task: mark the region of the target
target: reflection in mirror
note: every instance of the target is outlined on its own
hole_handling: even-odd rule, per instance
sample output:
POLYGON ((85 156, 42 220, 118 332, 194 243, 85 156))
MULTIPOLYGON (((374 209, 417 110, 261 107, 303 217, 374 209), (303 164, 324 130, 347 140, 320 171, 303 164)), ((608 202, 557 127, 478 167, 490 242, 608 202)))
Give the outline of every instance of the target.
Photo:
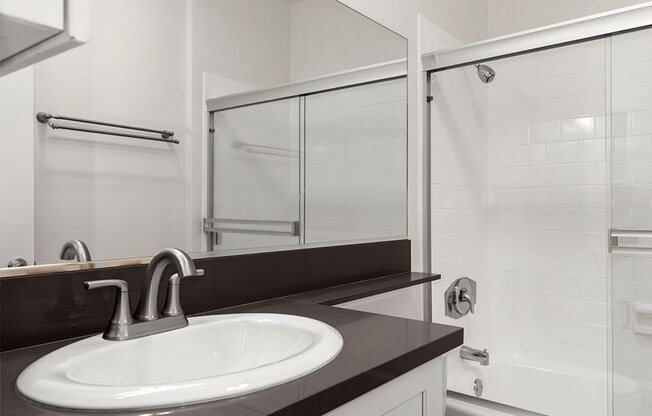
POLYGON ((2 189, 0 220, 0 266, 12 265, 1 274, 30 265, 139 257, 138 262, 169 246, 193 252, 406 236, 406 40, 335 0, 227 0, 155 1, 100 0, 91 2, 91 39, 85 44, 0 78, 0 178, 2 189), (87 120, 93 124, 67 119, 36 121, 39 112, 87 120), (161 132, 174 132, 173 141, 141 140, 145 138, 170 138, 161 132), (70 240, 78 242, 73 249, 63 249, 70 240))

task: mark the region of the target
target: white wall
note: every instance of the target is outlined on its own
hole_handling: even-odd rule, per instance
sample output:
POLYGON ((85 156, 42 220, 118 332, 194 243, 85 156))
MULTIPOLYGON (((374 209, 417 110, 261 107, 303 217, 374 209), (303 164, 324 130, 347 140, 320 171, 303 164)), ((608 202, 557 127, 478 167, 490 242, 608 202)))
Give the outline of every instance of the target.
POLYGON ((34 162, 33 129, 34 124, 33 103, 33 69, 29 67, 0 78, 0 150, 0 188, 3 194, 0 206, 0 267, 5 267, 8 261, 17 257, 25 259, 28 264, 33 264, 34 258, 34 162))
POLYGON ((187 249, 186 228, 188 189, 187 158, 192 147, 186 118, 186 63, 182 58, 186 49, 185 1, 171 1, 161 8, 157 0, 137 1, 93 1, 92 25, 95 33, 89 43, 34 65, 34 113, 40 111, 174 131, 181 143, 177 145, 53 129, 41 124, 35 127, 35 189, 36 257, 39 264, 57 262, 60 246, 68 239, 78 238, 86 242, 92 255, 97 259, 149 255, 162 248, 174 246, 187 249))
POLYGON ((291 6, 291 79, 295 81, 312 78, 322 75, 335 73, 399 59, 405 59, 407 51, 406 41, 377 23, 334 1, 312 0, 304 0, 291 6))
POLYGON ((507 0, 488 0, 488 37, 495 37, 560 22, 637 4, 644 2, 640 0, 592 0, 588 1, 576 0, 553 0, 541 1, 507 0))

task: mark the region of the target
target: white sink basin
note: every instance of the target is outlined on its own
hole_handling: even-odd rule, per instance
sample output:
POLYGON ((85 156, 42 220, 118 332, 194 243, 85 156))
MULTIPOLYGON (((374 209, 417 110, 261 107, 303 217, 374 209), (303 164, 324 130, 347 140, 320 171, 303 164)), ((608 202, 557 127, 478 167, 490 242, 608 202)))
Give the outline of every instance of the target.
POLYGON ((342 337, 337 330, 322 322, 298 316, 275 314, 232 314, 189 318, 190 325, 184 328, 143 338, 125 341, 106 341, 98 335, 70 344, 43 357, 26 368, 18 377, 17 386, 20 393, 36 402, 64 408, 94 410, 155 408, 201 402, 236 396, 268 388, 303 376, 320 368, 336 357, 343 345, 342 337))

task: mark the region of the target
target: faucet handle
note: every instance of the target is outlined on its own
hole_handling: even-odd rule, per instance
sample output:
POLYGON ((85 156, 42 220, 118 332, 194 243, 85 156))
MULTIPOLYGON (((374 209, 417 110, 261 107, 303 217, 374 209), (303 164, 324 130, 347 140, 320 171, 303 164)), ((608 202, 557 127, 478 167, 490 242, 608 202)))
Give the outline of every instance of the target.
POLYGON ((192 277, 199 277, 204 276, 204 270, 202 269, 196 269, 197 274, 189 275, 184 275, 180 277, 178 273, 176 273, 170 276, 169 280, 169 284, 176 284, 176 285, 180 284, 180 280, 183 278, 192 277))
POLYGON ((197 274, 181 276, 181 278, 178 273, 173 274, 169 279, 167 296, 165 305, 161 314, 168 317, 173 316, 179 316, 184 314, 180 301, 180 293, 179 288, 181 279, 189 277, 200 277, 204 275, 204 269, 197 269, 197 274))
POLYGON ((88 290, 92 290, 107 287, 112 287, 116 288, 116 299, 113 314, 108 327, 104 334, 104 339, 113 339, 111 333, 112 335, 116 327, 123 327, 132 324, 134 321, 131 312, 129 302, 129 297, 128 284, 125 280, 111 279, 104 280, 88 281, 84 282, 84 287, 88 290))

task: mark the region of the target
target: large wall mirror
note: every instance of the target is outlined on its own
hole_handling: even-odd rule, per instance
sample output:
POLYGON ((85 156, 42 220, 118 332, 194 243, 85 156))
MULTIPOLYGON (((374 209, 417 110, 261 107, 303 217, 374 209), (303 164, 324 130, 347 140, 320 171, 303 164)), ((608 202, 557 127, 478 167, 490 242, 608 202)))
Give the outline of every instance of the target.
POLYGON ((91 39, 85 44, 0 78, 0 274, 6 277, 65 263, 92 260, 94 267, 152 255, 165 247, 177 247, 192 253, 403 237, 407 234, 407 118, 406 39, 335 0, 140 0, 100 0, 91 2, 91 39), (82 241, 89 257, 73 256, 82 241))

